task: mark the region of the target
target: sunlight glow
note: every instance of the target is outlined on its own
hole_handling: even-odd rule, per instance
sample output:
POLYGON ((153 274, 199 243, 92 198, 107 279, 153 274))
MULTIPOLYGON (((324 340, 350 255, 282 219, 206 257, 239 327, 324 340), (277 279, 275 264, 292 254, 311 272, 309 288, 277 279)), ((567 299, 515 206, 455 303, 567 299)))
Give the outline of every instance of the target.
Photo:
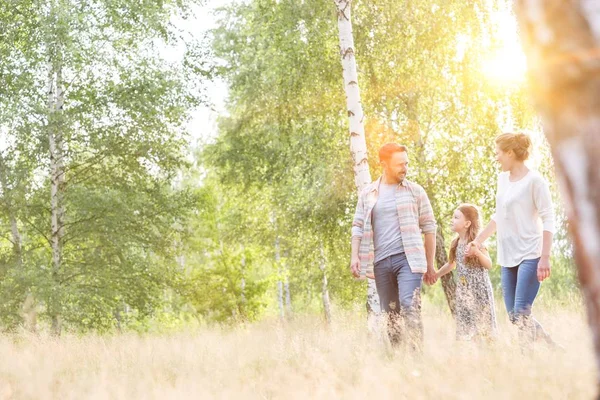
POLYGON ((498 48, 483 60, 481 69, 484 75, 490 81, 501 84, 522 82, 525 78, 526 70, 526 59, 520 44, 517 32, 517 24, 514 15, 506 11, 500 12, 493 18, 497 22, 495 36, 499 44, 498 48))

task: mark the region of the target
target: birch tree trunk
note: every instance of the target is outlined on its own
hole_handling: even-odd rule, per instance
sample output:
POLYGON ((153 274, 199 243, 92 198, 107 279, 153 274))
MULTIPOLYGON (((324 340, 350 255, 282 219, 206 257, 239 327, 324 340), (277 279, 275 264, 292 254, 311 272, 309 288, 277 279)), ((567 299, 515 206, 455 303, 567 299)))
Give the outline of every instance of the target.
POLYGON ((284 266, 284 272, 285 276, 284 281, 284 285, 285 305, 285 309, 288 316, 291 316, 292 314, 291 295, 290 291, 289 276, 289 269, 286 261, 286 263, 284 266))
MULTIPOLYGON (((517 0, 514 5, 520 29, 521 38, 527 57, 530 74, 532 93, 543 122, 544 130, 552 149, 560 187, 565 201, 570 231, 573 241, 581 286, 586 300, 589 322, 592 333, 597 362, 600 366, 600 254, 600 169, 597 164, 600 153, 600 3, 592 0, 571 1, 553 0, 517 0)), ((600 375, 596 383, 600 386, 600 375)))
POLYGON ((283 273, 281 266, 280 245, 280 241, 279 236, 276 236, 275 241, 275 261, 278 268, 278 278, 277 285, 278 299, 278 303, 280 314, 280 318, 285 319, 284 297, 283 290, 283 281, 282 277, 283 273))
POLYGON ((245 315, 245 310, 247 302, 246 295, 246 283, 245 279, 246 271, 246 260, 245 249, 243 246, 243 251, 241 261, 241 276, 242 274, 240 286, 241 298, 241 304, 245 315))
MULTIPOLYGON (((354 51, 354 47, 351 18, 351 0, 334 0, 337 8, 338 24, 340 47, 340 52, 343 71, 344 86, 346 95, 350 137, 350 149, 354 166, 355 182, 359 195, 362 190, 371 180, 367 156, 367 150, 364 127, 364 118, 358 81, 357 66, 354 51)), ((374 279, 367 279, 367 307, 371 319, 371 314, 380 315, 381 309, 374 279)), ((372 327, 376 325, 371 320, 368 325, 372 327)))
MULTIPOLYGON (((59 336, 61 332, 61 310, 62 306, 60 282, 60 274, 62 258, 62 250, 64 231, 64 206, 63 202, 64 180, 62 116, 64 101, 64 95, 60 44, 57 35, 50 35, 48 39, 48 57, 47 62, 48 74, 47 83, 48 133, 50 160, 51 221, 51 234, 50 239, 52 250, 52 275, 53 287, 52 299, 49 305, 49 311, 52 321, 52 334, 59 336)), ((59 11, 54 0, 50 6, 50 24, 58 25, 57 15, 59 11)), ((51 25, 49 30, 53 32, 56 27, 51 25)))
POLYGON ((322 243, 320 249, 321 260, 320 264, 320 268, 322 272, 322 299, 325 317, 327 323, 330 324, 332 320, 331 310, 331 306, 328 289, 328 284, 326 270, 326 258, 322 243))

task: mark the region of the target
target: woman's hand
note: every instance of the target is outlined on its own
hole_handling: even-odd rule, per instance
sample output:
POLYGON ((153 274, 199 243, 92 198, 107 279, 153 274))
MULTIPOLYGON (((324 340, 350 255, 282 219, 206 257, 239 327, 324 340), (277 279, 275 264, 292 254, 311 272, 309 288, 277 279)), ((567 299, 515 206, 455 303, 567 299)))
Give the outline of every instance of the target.
POLYGON ((547 278, 550 277, 551 273, 550 258, 549 256, 542 256, 539 261, 537 269, 537 273, 538 281, 541 282, 547 278))
POLYGON ((472 241, 467 245, 467 249, 465 255, 467 257, 474 257, 478 255, 480 251, 480 244, 476 241, 472 241))

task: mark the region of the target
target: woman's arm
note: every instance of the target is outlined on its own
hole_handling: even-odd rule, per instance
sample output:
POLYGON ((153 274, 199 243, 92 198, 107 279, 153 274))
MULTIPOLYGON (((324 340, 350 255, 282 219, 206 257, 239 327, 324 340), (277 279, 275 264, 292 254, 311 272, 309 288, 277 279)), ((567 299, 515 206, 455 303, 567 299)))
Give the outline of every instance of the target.
POLYGON ((541 258, 538 264, 537 275, 539 281, 541 282, 550 276, 551 272, 550 258, 553 235, 555 228, 555 222, 554 209, 548 183, 542 179, 534 183, 534 203, 543 224, 543 238, 541 258))
POLYGON ((492 218, 486 227, 469 245, 466 252, 466 256, 469 257, 478 256, 475 251, 475 249, 480 249, 483 242, 489 238, 496 230, 496 223, 492 216, 492 218))
POLYGON ((477 249, 486 240, 493 234, 496 232, 496 223, 494 219, 491 219, 490 221, 484 230, 475 238, 474 242, 478 243, 477 244, 477 249))
POLYGON ((543 231, 543 237, 542 254, 540 260, 538 264, 537 273, 538 280, 541 282, 550 276, 551 274, 550 255, 553 237, 553 233, 549 231, 543 231))

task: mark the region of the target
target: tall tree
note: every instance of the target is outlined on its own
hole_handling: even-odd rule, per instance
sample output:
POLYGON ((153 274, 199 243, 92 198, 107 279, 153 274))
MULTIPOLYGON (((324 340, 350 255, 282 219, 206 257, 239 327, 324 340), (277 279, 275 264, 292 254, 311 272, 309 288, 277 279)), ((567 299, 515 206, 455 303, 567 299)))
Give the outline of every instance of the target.
MULTIPOLYGON (((9 163, 28 166, 19 176, 29 180, 12 188, 15 195, 26 189, 26 201, 10 203, 16 207, 17 226, 22 230, 23 271, 18 285, 15 265, 8 267, 9 273, 2 284, 13 288, 28 287, 42 303, 55 334, 60 334, 63 320, 75 328, 108 328, 112 326, 114 312, 125 304, 140 317, 151 314, 160 300, 165 286, 174 282, 176 271, 172 256, 173 237, 183 233, 176 223, 190 211, 193 199, 187 192, 174 189, 174 181, 179 170, 185 167, 185 124, 192 109, 198 104, 199 61, 192 43, 183 61, 166 61, 161 54, 162 48, 176 43, 178 35, 170 24, 171 16, 186 12, 193 1, 170 1, 158 3, 53 0, 45 3, 33 0, 16 4, 0 13, 5 35, 17 39, 14 47, 2 47, 3 60, 0 70, 3 76, 11 77, 11 97, 1 99, 15 110, 14 115, 1 115, 0 128, 9 133, 8 142, 16 152, 9 163)), ((9 167, 6 182, 19 182, 9 167)))
MULTIPOLYGON (((355 184, 359 195, 366 185, 371 182, 364 125, 364 116, 360 94, 351 19, 351 0, 335 0, 337 10, 340 50, 346 98, 346 103, 349 122, 350 140, 350 150, 354 166, 355 184)), ((368 309, 378 315, 381 311, 374 279, 368 279, 367 285, 367 299, 368 309)), ((368 271, 361 271, 363 275, 368 271)))

